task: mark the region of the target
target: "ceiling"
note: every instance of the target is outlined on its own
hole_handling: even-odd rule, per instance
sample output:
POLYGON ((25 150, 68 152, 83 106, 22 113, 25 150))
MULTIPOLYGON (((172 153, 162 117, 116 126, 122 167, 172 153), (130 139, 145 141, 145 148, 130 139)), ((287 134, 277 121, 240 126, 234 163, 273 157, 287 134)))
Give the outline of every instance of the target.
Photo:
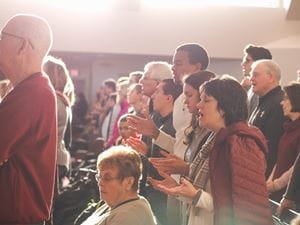
POLYGON ((7 19, 17 13, 30 13, 43 16, 49 21, 54 33, 53 51, 114 54, 153 55, 170 55, 179 44, 186 42, 196 42, 201 43, 209 50, 211 57, 233 59, 240 58, 242 49, 249 43, 266 46, 270 48, 289 48, 300 49, 300 0, 292 0, 288 11, 282 8, 266 8, 224 7, 219 6, 192 8, 185 7, 165 9, 161 8, 155 9, 146 9, 139 6, 139 0, 114 0, 123 4, 119 7, 106 11, 88 13, 74 10, 70 8, 59 8, 52 5, 47 0, 1 0, 0 26, 4 25, 7 19))

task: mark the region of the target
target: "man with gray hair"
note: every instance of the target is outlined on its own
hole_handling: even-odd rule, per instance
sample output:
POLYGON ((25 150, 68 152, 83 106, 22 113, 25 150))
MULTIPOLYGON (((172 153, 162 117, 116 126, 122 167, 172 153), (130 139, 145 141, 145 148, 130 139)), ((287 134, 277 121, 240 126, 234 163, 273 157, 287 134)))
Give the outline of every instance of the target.
POLYGON ((285 120, 282 108, 280 104, 283 98, 283 92, 280 86, 281 72, 279 67, 274 61, 270 60, 258 60, 252 64, 251 78, 250 79, 253 91, 253 92, 259 96, 259 101, 258 105, 251 115, 249 119, 249 123, 258 127, 266 137, 268 144, 269 151, 266 157, 267 163, 266 177, 269 176, 276 162, 278 146, 279 140, 283 132, 283 124, 285 120))
POLYGON ((171 65, 166 62, 158 61, 154 61, 146 64, 144 68, 144 73, 142 77, 139 82, 142 84, 143 88, 143 92, 145 96, 151 97, 155 91, 157 86, 158 85, 160 81, 167 79, 172 79, 172 74, 171 65))
MULTIPOLYGON (((132 116, 128 118, 128 122, 131 126, 136 128, 140 132, 153 138, 153 143, 168 151, 173 153, 179 157, 183 158, 186 147, 184 140, 185 136, 185 130, 189 125, 192 115, 187 109, 185 103, 185 96, 183 92, 176 100, 174 103, 173 114, 173 125, 176 131, 175 139, 161 130, 154 124, 152 120, 132 116)), ((182 85, 184 78, 194 73, 207 69, 209 62, 209 56, 207 50, 202 46, 196 43, 185 43, 176 48, 173 58, 173 64, 172 68, 174 81, 182 85)), ((175 198, 169 195, 168 202, 168 223, 173 225, 186 224, 186 207, 181 207, 179 201, 175 198)), ((169 172, 177 176, 177 180, 179 180, 179 176, 173 172, 169 172)))
POLYGON ((52 32, 48 23, 42 18, 30 15, 16 15, 9 20, 1 31, 0 50, 0 70, 11 83, 14 88, 8 93, 0 104, 0 122, 1 126, 0 139, 0 224, 13 224, 17 225, 30 224, 41 225, 49 218, 51 210, 55 179, 56 163, 57 124, 56 123, 56 102, 55 93, 47 76, 42 73, 42 67, 45 56, 47 55, 52 45, 52 32))

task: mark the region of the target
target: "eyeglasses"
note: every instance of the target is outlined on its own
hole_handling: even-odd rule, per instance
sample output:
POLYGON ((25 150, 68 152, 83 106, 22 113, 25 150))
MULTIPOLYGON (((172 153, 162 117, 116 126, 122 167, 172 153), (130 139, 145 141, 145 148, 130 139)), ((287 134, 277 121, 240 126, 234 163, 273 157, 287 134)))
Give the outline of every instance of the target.
POLYGON ((102 176, 99 174, 95 174, 95 178, 98 183, 100 180, 101 180, 105 182, 110 182, 108 181, 117 180, 121 178, 119 177, 110 177, 102 176))
POLYGON ((2 35, 5 35, 13 37, 19 39, 27 41, 26 40, 29 42, 29 43, 32 49, 34 49, 34 47, 31 41, 30 40, 20 36, 13 34, 1 31, 3 32, 1 32, 0 41, 2 39, 2 35))

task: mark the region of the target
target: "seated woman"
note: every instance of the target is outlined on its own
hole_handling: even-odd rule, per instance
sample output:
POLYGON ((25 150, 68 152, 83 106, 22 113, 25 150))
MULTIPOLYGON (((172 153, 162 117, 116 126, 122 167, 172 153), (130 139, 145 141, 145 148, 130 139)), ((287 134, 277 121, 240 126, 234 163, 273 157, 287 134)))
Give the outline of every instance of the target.
POLYGON ((141 173, 141 160, 139 154, 130 148, 123 146, 116 146, 107 150, 99 155, 97 162, 98 173, 95 175, 98 182, 100 195, 101 199, 106 203, 96 210, 87 220, 82 223, 82 225, 155 225, 156 223, 148 201, 137 194, 138 190, 138 185, 141 173))
MULTIPOLYGON (((300 152, 300 82, 294 82, 282 88, 284 89, 284 98, 281 103, 283 110, 285 116, 289 119, 284 125, 284 133, 280 139, 279 144, 276 164, 267 182, 267 187, 269 192, 272 193, 270 197, 276 201, 280 201, 284 193, 290 177, 292 173, 293 165, 297 156, 300 152)), ((298 201, 300 201, 300 189, 298 192, 298 201)))
MULTIPOLYGON (((211 80, 203 84, 200 90, 200 103, 198 104, 200 125, 209 129, 215 133, 213 145, 210 150, 205 153, 209 155, 208 166, 207 170, 205 164, 197 173, 202 173, 200 182, 210 182, 210 186, 214 212, 213 219, 213 224, 218 225, 251 225, 255 224, 266 225, 272 224, 271 211, 268 204, 268 194, 266 189, 264 172, 266 168, 265 157, 267 149, 266 141, 263 135, 257 128, 249 127, 246 121, 248 116, 247 101, 247 97, 246 93, 240 84, 235 80, 227 76, 221 78, 211 80)), ((211 201, 207 201, 209 196, 207 192, 191 183, 182 177, 181 184, 176 184, 172 182, 170 177, 164 174, 166 179, 162 182, 150 180, 155 187, 167 193, 181 196, 189 198, 192 204, 198 206, 200 212, 204 210, 210 208, 211 201)), ((204 220, 202 224, 208 224, 204 220)))

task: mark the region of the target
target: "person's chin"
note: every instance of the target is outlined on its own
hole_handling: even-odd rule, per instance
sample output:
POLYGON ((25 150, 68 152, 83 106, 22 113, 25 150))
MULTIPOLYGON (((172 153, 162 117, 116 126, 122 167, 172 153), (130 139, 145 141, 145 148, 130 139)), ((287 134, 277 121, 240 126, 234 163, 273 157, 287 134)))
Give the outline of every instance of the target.
POLYGON ((256 86, 253 86, 252 84, 252 89, 253 93, 257 94, 257 90, 256 86))
POLYGON ((100 199, 104 200, 106 202, 105 192, 100 192, 100 199))

